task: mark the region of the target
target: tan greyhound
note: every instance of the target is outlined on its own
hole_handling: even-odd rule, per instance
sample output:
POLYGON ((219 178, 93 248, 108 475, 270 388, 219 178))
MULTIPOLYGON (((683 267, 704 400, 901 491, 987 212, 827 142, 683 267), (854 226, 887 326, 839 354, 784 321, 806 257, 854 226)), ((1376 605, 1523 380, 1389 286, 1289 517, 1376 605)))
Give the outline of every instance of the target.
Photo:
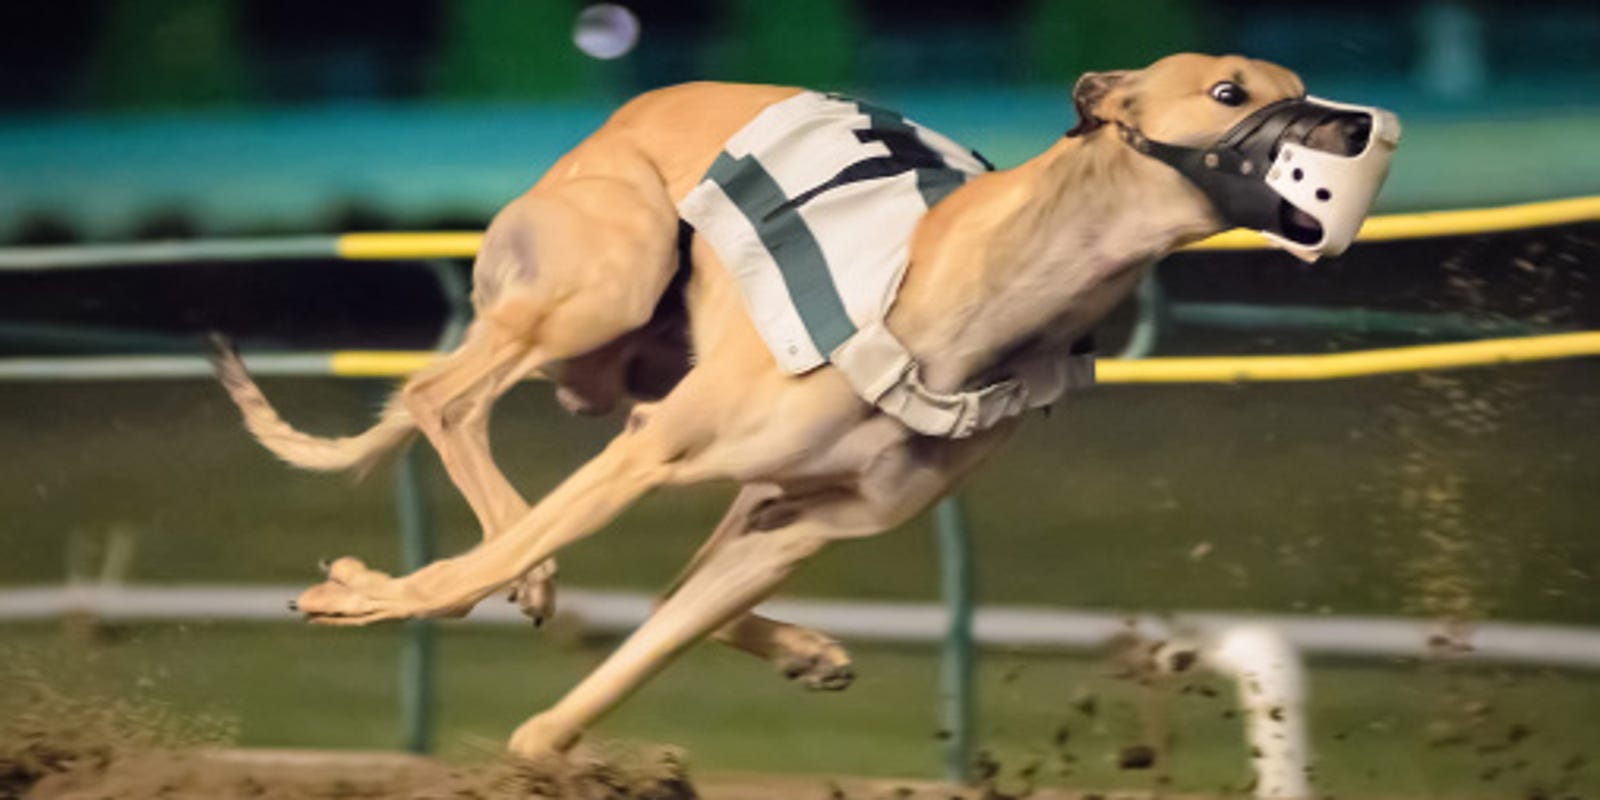
MULTIPOLYGON (((566 750, 594 721, 685 648, 709 634, 773 661, 813 686, 836 689, 849 681, 848 657, 829 636, 751 614, 806 557, 830 543, 885 532, 949 493, 1014 431, 1022 403, 980 423, 932 436, 833 364, 796 375, 780 369, 721 253, 680 224, 679 204, 716 169, 726 144, 766 110, 802 94, 794 88, 701 83, 654 91, 629 102, 493 220, 474 266, 476 320, 459 349, 410 379, 371 430, 347 439, 320 439, 297 432, 279 419, 231 353, 220 354, 219 372, 255 436, 287 462, 313 469, 363 468, 420 429, 481 522, 485 541, 469 551, 396 578, 342 557, 296 603, 312 622, 341 625, 460 614, 507 586, 537 616, 548 612, 552 557, 564 546, 596 531, 644 493, 661 486, 723 479, 743 487, 728 514, 651 617, 572 692, 516 730, 509 747, 523 756, 566 750), (492 462, 487 433, 491 405, 504 391, 531 374, 552 379, 569 409, 604 412, 620 400, 636 400, 620 433, 606 448, 530 509, 492 462)), ((1345 248, 1369 207, 1398 136, 1387 112, 1307 99, 1300 79, 1281 67, 1240 57, 1182 54, 1140 70, 1085 75, 1074 88, 1079 126, 1042 154, 1014 169, 976 175, 931 206, 911 235, 903 280, 882 324, 910 358, 895 378, 924 404, 990 385, 1041 357, 1056 358, 1129 293, 1150 265, 1174 249, 1237 224, 1256 228, 1307 260, 1345 248)))

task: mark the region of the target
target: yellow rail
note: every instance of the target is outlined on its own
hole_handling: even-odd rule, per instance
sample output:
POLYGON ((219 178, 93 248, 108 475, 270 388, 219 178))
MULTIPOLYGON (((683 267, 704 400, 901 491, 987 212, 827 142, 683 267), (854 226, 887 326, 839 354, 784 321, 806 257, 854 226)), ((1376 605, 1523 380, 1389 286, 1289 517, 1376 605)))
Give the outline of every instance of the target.
POLYGON ((1449 369, 1574 358, 1600 355, 1600 332, 1573 333, 1313 355, 1163 358, 1135 360, 1100 360, 1097 366, 1098 379, 1104 383, 1226 383, 1330 380, 1391 373, 1449 369))
POLYGON ((482 234, 471 232, 401 232, 397 233, 352 233, 339 236, 337 242, 337 253, 340 258, 352 260, 389 260, 445 258, 470 258, 475 255, 482 241, 482 234))
MULTIPOLYGON (((1388 241, 1490 233, 1600 220, 1600 195, 1499 207, 1377 216, 1368 219, 1358 235, 1358 242, 1388 241)), ((1234 229, 1191 245, 1188 250, 1240 250, 1263 249, 1270 247, 1265 237, 1251 230, 1234 229)))
MULTIPOLYGON (((1600 195, 1498 207, 1376 216, 1366 220, 1357 241, 1389 241, 1499 232, 1600 220, 1600 195)), ((440 258, 471 258, 483 240, 481 234, 464 232, 409 232, 405 233, 356 233, 339 236, 337 244, 338 257, 355 260, 394 260, 440 258)), ((1265 238, 1254 231, 1234 229, 1188 246, 1189 250, 1251 250, 1271 247, 1265 238)))
MULTIPOLYGON (((1096 367, 1101 383, 1225 383, 1329 380, 1390 373, 1448 369, 1564 359, 1600 355, 1600 332, 1573 333, 1315 355, 1165 358, 1135 360, 1101 359, 1096 367)), ((425 351, 345 351, 332 354, 330 366, 331 374, 348 377, 399 377, 420 369, 437 357, 436 353, 425 351)))
MULTIPOLYGON (((1104 383, 1222 383, 1326 380, 1399 372, 1448 369, 1600 355, 1600 332, 1575 333, 1318 355, 1164 358, 1129 361, 1109 359, 1098 362, 1099 380, 1104 383)), ((1600 195, 1489 208, 1370 217, 1359 234, 1358 241, 1387 241, 1498 232, 1600 220, 1600 195)), ((472 257, 482 242, 482 234, 465 232, 351 233, 338 237, 337 252, 342 259, 383 260, 472 257)), ((329 358, 332 374, 351 377, 396 377, 415 372, 438 356, 430 352, 370 351, 341 351, 329 358)), ((1269 247, 1265 239, 1252 231, 1232 230, 1190 246, 1191 250, 1248 250, 1269 247)))
POLYGON ((434 351, 339 351, 332 354, 329 361, 329 370, 332 375, 347 377, 400 377, 419 371, 441 355, 434 351))

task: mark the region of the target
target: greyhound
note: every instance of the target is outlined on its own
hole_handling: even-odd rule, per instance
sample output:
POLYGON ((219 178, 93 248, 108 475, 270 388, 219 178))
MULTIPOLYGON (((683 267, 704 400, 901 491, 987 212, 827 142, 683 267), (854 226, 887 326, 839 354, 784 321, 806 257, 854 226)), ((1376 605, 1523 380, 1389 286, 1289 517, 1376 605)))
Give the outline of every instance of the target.
MULTIPOLYGON (((804 193, 782 192, 763 214, 718 223, 715 206, 735 207, 765 158, 776 175, 786 155, 737 150, 755 139, 777 142, 848 100, 782 87, 697 82, 650 92, 630 101, 493 219, 474 265, 475 320, 459 348, 410 378, 367 432, 339 440, 300 434, 277 416, 231 350, 218 352, 218 373, 257 439, 287 462, 310 469, 363 469, 420 430, 477 516, 485 540, 470 550, 397 578, 342 557, 291 605, 314 623, 338 625, 461 614, 506 587, 536 619, 549 613, 556 551, 598 530, 640 496, 659 487, 717 480, 741 486, 729 512, 646 622, 562 700, 517 728, 509 748, 524 757, 568 750, 587 727, 690 645, 709 635, 758 655, 818 689, 849 683, 849 656, 827 635, 751 613, 806 558, 832 543, 887 531, 949 493, 1017 429, 1023 411, 1052 403, 1078 381, 1061 379, 1074 342, 1129 294, 1153 263, 1181 246, 1231 227, 1249 227, 1308 262, 1348 247, 1379 189, 1398 138, 1398 122, 1387 111, 1308 98, 1299 77, 1282 67, 1237 56, 1179 54, 1137 70, 1085 74, 1072 89, 1079 123, 1038 157, 1003 172, 976 167, 937 135, 866 105, 851 107, 859 145, 888 148, 804 193), (751 282, 793 280, 793 244, 762 239, 777 222, 800 220, 814 198, 846 196, 859 178, 894 180, 907 175, 925 195, 887 258, 900 263, 875 319, 845 321, 846 340, 815 338, 815 362, 793 370, 751 282), (550 379, 568 409, 598 414, 631 402, 622 431, 602 451, 531 508, 494 465, 487 435, 492 403, 530 375, 550 379), (736 243, 709 233, 726 228, 736 243)), ((799 162, 828 162, 821 149, 799 162)))

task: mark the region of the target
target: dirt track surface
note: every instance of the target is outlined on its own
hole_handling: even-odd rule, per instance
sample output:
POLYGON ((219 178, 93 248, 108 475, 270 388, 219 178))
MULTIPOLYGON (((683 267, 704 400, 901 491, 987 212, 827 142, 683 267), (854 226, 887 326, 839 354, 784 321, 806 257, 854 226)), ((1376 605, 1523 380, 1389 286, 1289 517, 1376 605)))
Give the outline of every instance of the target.
POLYGON ((565 757, 532 762, 491 755, 462 764, 390 751, 256 749, 234 747, 238 733, 227 719, 186 713, 173 706, 141 697, 118 697, 93 684, 57 687, 54 673, 38 662, 0 663, 0 685, 18 696, 0 712, 0 798, 154 800, 293 800, 373 798, 450 798, 454 800, 520 800, 539 798, 586 800, 880 800, 1061 800, 1111 796, 1040 791, 1026 794, 916 782, 799 776, 692 774, 680 750, 618 741, 584 744, 565 757))
MULTIPOLYGON (((621 767, 593 762, 558 766, 502 763, 460 766, 415 756, 384 752, 214 749, 123 754, 107 761, 92 753, 75 758, 58 752, 50 771, 25 784, 16 781, 15 763, 0 763, 0 773, 14 780, 0 784, 0 797, 23 797, 49 800, 117 798, 123 800, 207 798, 265 800, 307 800, 319 798, 441 798, 497 800, 501 798, 571 798, 581 800, 933 800, 1003 800, 1009 796, 978 789, 919 782, 750 775, 711 776, 691 783, 685 771, 669 758, 652 764, 621 767)), ((1025 795, 1031 800, 1078 800, 1102 795, 1040 791, 1025 795)), ((1113 795, 1104 799, 1132 800, 1132 795, 1113 795)))
POLYGON ((250 798, 254 799, 369 798, 575 798, 583 800, 680 800, 697 796, 679 762, 669 757, 646 763, 619 765, 591 759, 543 763, 492 761, 469 765, 456 765, 421 757, 386 752, 228 749, 72 750, 41 741, 28 750, 0 761, 0 796, 61 799, 120 798, 250 798))

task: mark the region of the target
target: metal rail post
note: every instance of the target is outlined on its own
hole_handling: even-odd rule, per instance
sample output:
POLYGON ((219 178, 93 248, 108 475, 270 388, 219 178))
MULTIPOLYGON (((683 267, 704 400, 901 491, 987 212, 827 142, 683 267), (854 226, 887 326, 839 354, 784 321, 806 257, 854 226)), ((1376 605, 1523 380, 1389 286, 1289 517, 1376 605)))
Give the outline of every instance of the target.
POLYGON ((1159 281, 1159 265, 1154 265, 1142 279, 1136 291, 1136 301, 1137 315, 1135 324, 1127 342, 1118 357, 1124 359, 1139 359, 1147 357, 1156 347, 1160 336, 1162 325, 1168 313, 1164 292, 1159 281))
MULTIPOLYGON (((433 621, 422 619, 406 621, 407 635, 400 661, 400 713, 404 748, 413 753, 429 753, 433 747, 433 729, 436 662, 436 633, 433 621)), ((421 454, 416 446, 408 446, 398 458, 395 469, 395 499, 400 525, 403 564, 407 573, 423 567, 433 559, 433 542, 428 506, 419 474, 422 468, 421 454)))
MULTIPOLYGON (((436 630, 432 621, 416 619, 407 621, 407 638, 400 660, 400 713, 404 748, 411 752, 427 753, 433 750, 436 673, 436 630)), ((422 568, 434 559, 434 538, 424 486, 422 453, 413 445, 407 447, 397 460, 394 486, 397 514, 400 524, 403 566, 408 573, 422 568)), ((434 348, 442 352, 453 349, 463 336, 470 313, 469 287, 449 261, 433 260, 425 263, 435 277, 448 311, 434 348)))
POLYGON ((974 585, 970 543, 963 502, 958 495, 944 499, 934 510, 941 571, 941 593, 949 616, 941 662, 940 685, 941 727, 945 738, 945 769, 948 780, 960 783, 969 779, 973 742, 975 671, 975 654, 973 638, 974 585))
MULTIPOLYGON (((937 504, 935 515, 940 563, 941 593, 949 616, 941 661, 940 698, 942 732, 946 735, 945 770, 948 781, 963 783, 970 778, 974 743, 976 658, 973 631, 975 607, 972 552, 964 505, 959 495, 954 495, 937 504)), ((1153 270, 1141 283, 1138 290, 1139 315, 1132 335, 1121 356, 1126 359, 1141 359, 1155 348, 1166 311, 1164 296, 1156 274, 1153 270)))

